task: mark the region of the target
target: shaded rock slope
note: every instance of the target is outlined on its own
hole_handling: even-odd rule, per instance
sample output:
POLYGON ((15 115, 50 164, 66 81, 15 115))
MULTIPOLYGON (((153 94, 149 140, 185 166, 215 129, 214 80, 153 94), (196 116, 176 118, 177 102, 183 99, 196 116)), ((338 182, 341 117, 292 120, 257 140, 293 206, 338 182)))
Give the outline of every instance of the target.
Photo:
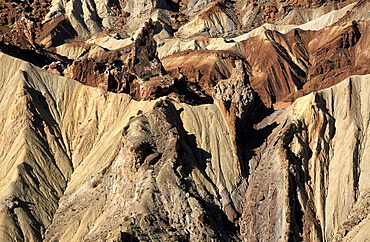
POLYGON ((296 1, 158 0, 154 1, 110 0, 63 0, 11 1, 5 0, 0 3, 0 197, 0 241, 370 241, 370 201, 368 128, 370 108, 370 58, 368 45, 370 17, 370 1, 296 1))

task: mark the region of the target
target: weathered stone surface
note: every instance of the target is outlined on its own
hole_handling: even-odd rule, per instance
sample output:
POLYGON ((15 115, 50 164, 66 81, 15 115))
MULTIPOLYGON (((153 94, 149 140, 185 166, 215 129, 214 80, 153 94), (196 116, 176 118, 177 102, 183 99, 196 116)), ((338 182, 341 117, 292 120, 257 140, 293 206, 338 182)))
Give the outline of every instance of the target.
POLYGON ((164 66, 164 68, 174 76, 178 76, 184 79, 191 90, 198 90, 207 95, 212 96, 214 92, 213 88, 219 81, 230 77, 235 66, 238 61, 242 61, 243 57, 230 51, 216 51, 201 50, 197 51, 188 51, 180 52, 164 58, 161 60, 164 66))
MULTIPOLYGON (((367 114, 362 116, 364 110, 369 106, 368 94, 364 94, 369 76, 354 76, 328 89, 299 98, 289 107, 270 117, 258 124, 257 129, 262 130, 277 126, 266 138, 266 143, 256 150, 257 154, 256 167, 252 180, 247 191, 246 201, 251 201, 242 216, 242 234, 250 238, 273 240, 281 238, 285 240, 291 239, 295 240, 302 239, 308 241, 316 240, 321 241, 331 241, 346 236, 349 230, 356 231, 347 239, 351 241, 364 225, 360 223, 367 216, 365 212, 358 212, 367 210, 367 186, 365 181, 367 176, 366 165, 368 154, 366 132, 367 114)), ((363 234, 359 238, 366 240, 367 236, 363 234)))
MULTIPOLYGON (((217 104, 192 106, 163 99, 149 102, 135 102, 126 94, 116 94, 84 86, 72 80, 57 76, 5 55, 1 54, 2 65, 9 67, 0 76, 3 81, 0 94, 7 98, 1 100, 1 107, 11 111, 1 118, 2 163, 5 168, 1 180, 1 192, 2 240, 37 240, 118 240, 127 236, 141 240, 170 240, 174 239, 207 240, 242 240, 246 238, 261 240, 321 240, 366 238, 368 201, 367 166, 367 130, 369 98, 367 83, 369 76, 354 76, 328 89, 297 99, 291 106, 272 114, 255 126, 255 134, 265 141, 253 140, 246 141, 255 154, 248 162, 249 176, 243 176, 242 159, 235 159, 235 138, 231 132, 230 119, 217 104)), ((253 99, 245 78, 246 71, 239 60, 230 78, 219 82, 216 94, 222 101, 240 97, 247 107, 253 99), (238 90, 231 97, 228 93, 229 87, 238 90)))
POLYGON ((230 9, 230 5, 228 5, 219 1, 216 1, 206 6, 202 11, 186 24, 179 28, 175 35, 182 38, 189 37, 196 35, 204 36, 209 37, 215 37, 220 35, 234 33, 238 28, 238 21, 236 17, 234 12, 230 9))
POLYGON ((77 36, 77 32, 76 32, 67 18, 63 15, 58 15, 44 24, 44 28, 40 35, 37 39, 36 42, 41 45, 47 48, 58 46, 63 44, 67 41, 77 36))
POLYGON ((368 21, 363 22, 352 22, 342 26, 334 26, 317 31, 305 31, 297 29, 292 30, 284 35, 276 31, 266 31, 264 35, 259 35, 244 41, 245 47, 245 55, 247 60, 251 66, 252 75, 251 82, 253 88, 260 96, 265 105, 269 107, 278 102, 290 102, 299 97, 308 93, 332 86, 349 76, 356 74, 364 74, 368 73, 367 56, 359 54, 366 44, 366 40, 361 37, 366 36, 368 21), (265 50, 264 52, 258 52, 256 48, 261 48, 265 50))
MULTIPOLYGON (((207 176, 205 166, 207 161, 203 164, 196 158, 200 155, 207 159, 207 152, 200 149, 189 153, 184 150, 195 148, 191 142, 192 136, 187 136, 179 116, 174 114, 178 112, 172 104, 164 102, 157 103, 153 110, 134 117, 129 122, 122 130, 116 146, 115 158, 96 173, 89 173, 93 176, 75 190, 66 190, 67 196, 62 201, 53 224, 46 233, 46 241, 53 240, 95 240, 99 239, 118 240, 124 232, 140 240, 169 241, 174 239, 201 240, 209 238, 228 240, 234 237, 232 225, 222 210, 223 204, 215 203, 214 199, 218 196, 220 191, 212 189, 216 187, 211 177, 207 176), (87 229, 84 224, 95 224, 87 229), (96 205, 101 212, 96 215, 96 205), (71 230, 75 233, 66 232, 71 230)), ((224 206, 233 206, 230 201, 224 206)), ((89 172, 77 169, 76 172, 89 172)))
POLYGON ((167 91, 172 86, 174 81, 172 77, 166 74, 161 62, 157 56, 156 43, 153 37, 155 27, 153 22, 149 20, 142 29, 133 42, 121 48, 113 50, 94 50, 93 54, 91 50, 93 46, 89 46, 80 53, 85 53, 89 52, 88 57, 84 56, 80 56, 69 66, 64 71, 64 75, 79 81, 87 85, 95 87, 99 87, 109 91, 129 93, 135 100, 154 99, 167 91))
MULTIPOLYGON (((40 163, 37 159, 30 163, 20 159, 21 166, 28 164, 27 169, 31 171, 29 179, 25 180, 12 175, 14 171, 6 171, 7 176, 2 178, 4 203, 8 207, 13 207, 9 201, 19 201, 10 196, 20 197, 26 202, 30 202, 31 213, 26 213, 25 221, 35 221, 43 228, 50 227, 50 219, 54 216, 53 222, 45 236, 46 240, 51 239, 70 240, 106 238, 118 238, 123 233, 129 233, 143 240, 154 239, 188 238, 197 240, 205 238, 218 238, 223 240, 236 239, 236 229, 232 223, 238 218, 242 208, 240 203, 245 187, 245 181, 235 174, 239 172, 239 166, 230 152, 232 143, 230 136, 218 133, 221 129, 227 131, 227 125, 220 111, 215 104, 195 107, 184 104, 173 104, 167 101, 147 102, 135 102, 126 94, 115 94, 84 86, 72 80, 60 77, 28 65, 23 62, 1 54, 2 60, 6 61, 16 71, 20 67, 27 81, 23 82, 5 75, 1 77, 5 82, 13 80, 16 84, 38 95, 35 109, 40 118, 40 122, 56 122, 42 131, 35 130, 19 141, 30 143, 39 139, 45 149, 50 149, 59 168, 54 171, 62 172, 64 180, 55 175, 51 178, 45 178, 46 174, 55 174, 44 167, 47 163, 40 163), (55 178, 63 184, 48 205, 45 201, 36 204, 30 194, 21 188, 15 190, 8 187, 10 177, 24 187, 37 186, 33 180, 46 182, 54 178, 51 188, 57 185, 55 178), (49 220, 34 220, 42 215, 49 220), (58 212, 54 214, 56 204, 60 204, 58 212), (59 202, 61 197, 60 190, 64 191, 64 198, 59 202), (208 141, 203 139, 204 135, 211 137, 208 141), (69 219, 69 213, 73 214, 74 220, 69 219), (40 167, 40 173, 36 173, 36 167, 40 167), (107 113, 107 105, 111 107, 107 113), (118 206, 116 210, 110 206, 118 206), (138 195, 137 200, 131 199, 138 195), (96 228, 90 227, 94 223, 96 228), (126 198, 128 203, 123 202, 126 198)), ((12 234, 28 234, 33 240, 43 236, 44 230, 35 228, 35 236, 27 232, 27 227, 16 228, 12 234)), ((22 143, 15 141, 4 155, 8 156, 22 143)), ((20 109, 12 109, 17 117, 25 118, 28 106, 24 103, 25 114, 19 113, 20 109)), ((36 147, 29 151, 33 156, 45 154, 36 147)), ((9 229, 3 230, 4 236, 16 225, 6 222, 9 229)), ((34 123, 24 123, 25 128, 33 130, 34 123)), ((10 130, 7 122, 2 122, 4 131, 10 130)), ((7 166, 14 163, 5 159, 2 163, 7 166)), ((3 139, 7 142, 12 142, 8 134, 3 139)), ((15 119, 15 124, 23 124, 15 119)), ((46 160, 51 159, 46 156, 41 157, 46 160)))

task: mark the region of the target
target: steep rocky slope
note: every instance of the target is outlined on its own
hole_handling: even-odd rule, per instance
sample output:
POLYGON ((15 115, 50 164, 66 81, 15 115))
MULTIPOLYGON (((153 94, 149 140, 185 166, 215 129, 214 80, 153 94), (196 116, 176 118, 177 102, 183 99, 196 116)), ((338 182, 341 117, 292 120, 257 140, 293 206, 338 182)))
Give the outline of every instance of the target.
POLYGON ((263 145, 257 149, 257 165, 246 196, 246 201, 252 201, 242 215, 243 221, 242 229, 247 237, 258 239, 266 239, 266 231, 275 231, 269 234, 269 239, 300 237, 304 240, 334 241, 335 240, 366 241, 369 236, 361 232, 366 225, 368 191, 366 182, 367 178, 366 164, 368 153, 367 143, 368 109, 369 101, 366 86, 370 76, 354 76, 331 88, 316 93, 312 93, 295 101, 291 106, 265 119, 260 123, 256 125, 257 130, 268 129, 271 125, 276 126, 268 137, 263 145), (277 223, 278 219, 288 223, 277 223), (289 199, 279 199, 280 196, 289 199))
POLYGON ((370 79, 368 46, 370 1, 275 1, 179 0, 133 1, 129 0, 5 1, 0 4, 0 165, 0 241, 369 241, 369 212, 368 129, 370 104, 368 83, 370 79))
POLYGON ((39 239, 47 226, 46 239, 71 240, 106 238, 108 230, 116 240, 123 233, 133 233, 141 239, 189 238, 197 240, 208 237, 230 239, 237 234, 232 224, 241 212, 242 195, 247 182, 241 177, 240 162, 232 152, 232 135, 227 135, 229 127, 219 108, 214 104, 196 107, 162 100, 150 102, 136 102, 126 94, 116 94, 84 86, 72 80, 57 76, 3 54, 1 60, 9 64, 8 73, 19 73, 2 76, 4 96, 10 96, 5 92, 13 91, 15 97, 3 99, 14 117, 25 120, 2 121, 4 155, 10 159, 4 159, 3 196, 3 217, 13 217, 13 222, 3 222, 15 231, 2 230, 4 239, 16 238, 20 239, 39 239), (22 124, 28 133, 17 142, 10 139, 15 132, 12 126, 22 124), (32 221, 42 229, 30 235, 27 221, 32 221), (17 213, 17 208, 25 210, 22 218, 17 213), (17 104, 7 103, 9 99, 25 103, 17 104), (53 220, 53 225, 49 226, 59 203, 59 208, 53 220), (96 224, 96 229, 91 228, 91 224, 96 224), (19 146, 26 150, 22 153, 19 146), (40 198, 31 194, 40 194, 40 198), (37 149, 37 144, 44 148, 37 149), (13 157, 16 152, 20 157, 13 157), (16 87, 11 90, 7 86, 16 87))

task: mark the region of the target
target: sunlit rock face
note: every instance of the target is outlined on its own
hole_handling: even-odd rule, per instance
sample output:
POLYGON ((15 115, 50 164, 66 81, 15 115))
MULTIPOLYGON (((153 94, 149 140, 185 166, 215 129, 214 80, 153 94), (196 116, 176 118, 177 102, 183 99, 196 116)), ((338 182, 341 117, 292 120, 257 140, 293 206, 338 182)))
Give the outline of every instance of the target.
POLYGON ((5 1, 0 4, 0 147, 0 241, 370 241, 368 220, 370 198, 368 136, 370 101, 369 50, 368 46, 370 6, 368 1, 269 1, 115 0, 65 0, 5 1))

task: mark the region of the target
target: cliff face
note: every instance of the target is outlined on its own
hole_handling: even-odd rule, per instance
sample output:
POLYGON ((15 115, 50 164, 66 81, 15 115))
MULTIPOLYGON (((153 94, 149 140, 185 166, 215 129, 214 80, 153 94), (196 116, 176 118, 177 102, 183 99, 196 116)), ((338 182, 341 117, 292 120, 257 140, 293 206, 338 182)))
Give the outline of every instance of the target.
POLYGON ((233 145, 227 122, 216 104, 193 106, 171 102, 165 99, 149 102, 136 102, 126 94, 116 94, 84 86, 72 80, 54 75, 3 54, 1 59, 13 67, 9 69, 18 75, 2 75, 4 92, 8 90, 7 86, 20 87, 14 91, 14 95, 21 91, 22 95, 11 99, 29 99, 22 105, 24 112, 15 104, 9 108, 18 119, 32 119, 23 127, 31 133, 20 139, 21 144, 10 139, 13 122, 19 126, 22 121, 2 122, 4 139, 4 155, 10 158, 3 163, 7 168, 2 179, 4 190, 3 216, 15 219, 4 223, 15 231, 4 229, 2 239, 16 238, 22 240, 31 228, 16 226, 30 220, 47 230, 46 235, 39 232, 29 238, 36 239, 56 240, 105 239, 109 235, 114 240, 126 233, 132 234, 141 240, 183 238, 199 240, 208 237, 230 239, 236 237, 235 221, 241 212, 241 200, 247 185, 240 173, 240 162, 232 153, 233 145), (32 145, 30 149, 24 144, 25 155, 16 147, 22 146, 22 142, 32 145), (16 208, 25 209, 24 218, 17 215, 16 208), (42 187, 39 198, 32 194, 42 187), (20 155, 19 159, 10 156, 14 152, 20 155), (37 218, 34 214, 43 215, 47 218, 37 218), (54 199, 46 203, 47 198, 52 195, 54 199), (47 163, 53 156, 54 165, 47 163), (43 150, 37 149, 34 144, 39 144, 43 150))
POLYGON ((266 239, 265 231, 275 231, 267 237, 273 240, 280 237, 285 238, 301 238, 307 241, 366 240, 367 236, 362 232, 367 223, 364 219, 367 215, 367 191, 365 182, 366 176, 367 135, 366 124, 369 120, 360 114, 366 109, 369 103, 366 95, 362 95, 369 76, 354 76, 331 88, 311 94, 297 100, 289 107, 281 111, 275 116, 268 117, 255 126, 259 132, 276 126, 261 147, 257 149, 257 165, 247 193, 246 200, 252 201, 242 215, 243 221, 242 229, 247 237, 258 239, 266 239), (277 223, 277 219, 282 219, 288 223, 277 223))
POLYGON ((368 127, 370 106, 368 36, 370 7, 368 1, 285 1, 192 1, 55 0, 51 1, 3 1, 0 6, 0 161, 0 241, 369 241, 369 215, 368 127))

